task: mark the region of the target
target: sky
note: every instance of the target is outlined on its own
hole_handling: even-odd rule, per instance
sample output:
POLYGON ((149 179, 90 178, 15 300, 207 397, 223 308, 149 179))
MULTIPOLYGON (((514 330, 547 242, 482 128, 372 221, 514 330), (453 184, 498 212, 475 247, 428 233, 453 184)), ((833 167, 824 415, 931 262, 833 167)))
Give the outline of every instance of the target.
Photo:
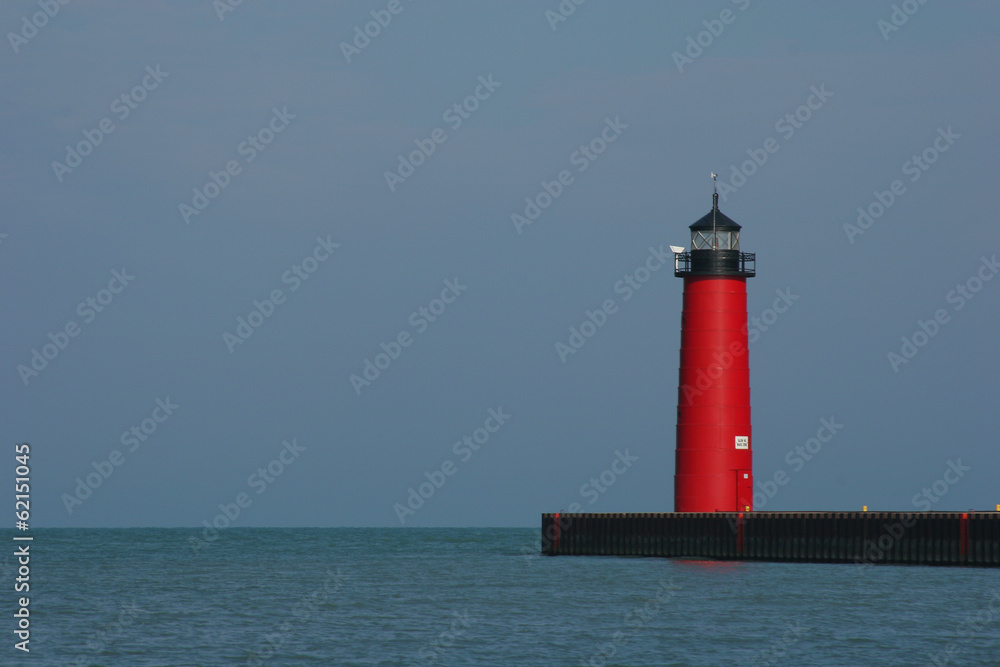
POLYGON ((757 510, 988 510, 1000 502, 998 429, 1000 231, 995 214, 1000 8, 995 2, 587 1, 537 1, 132 2, 21 0, 0 4, 0 195, 5 203, 0 229, 3 336, 0 393, 5 480, 16 476, 15 443, 30 443, 31 515, 34 526, 537 526, 540 514, 579 505, 586 512, 672 511, 682 281, 670 271, 669 245, 690 246, 688 226, 711 209, 712 171, 719 173, 720 210, 742 225, 742 250, 756 253, 757 276, 747 281, 757 510))

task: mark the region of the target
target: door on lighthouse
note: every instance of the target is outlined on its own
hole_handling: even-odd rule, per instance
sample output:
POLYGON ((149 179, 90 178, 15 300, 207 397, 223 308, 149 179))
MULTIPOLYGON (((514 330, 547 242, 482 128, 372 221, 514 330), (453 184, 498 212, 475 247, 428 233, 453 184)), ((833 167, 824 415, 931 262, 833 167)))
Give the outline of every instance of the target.
POLYGON ((748 470, 736 470, 737 496, 737 511, 752 511, 753 503, 753 484, 752 471, 748 470))

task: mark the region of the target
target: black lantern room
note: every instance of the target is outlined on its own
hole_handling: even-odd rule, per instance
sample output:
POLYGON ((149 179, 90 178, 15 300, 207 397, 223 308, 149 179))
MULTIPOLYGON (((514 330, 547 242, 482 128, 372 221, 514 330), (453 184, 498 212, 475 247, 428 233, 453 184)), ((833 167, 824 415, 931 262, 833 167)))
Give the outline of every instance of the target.
POLYGON ((718 210, 718 193, 713 193, 713 209, 690 226, 691 236, 691 248, 689 252, 678 253, 675 268, 675 276, 694 275, 724 275, 750 277, 755 276, 755 254, 740 252, 740 225, 718 210))

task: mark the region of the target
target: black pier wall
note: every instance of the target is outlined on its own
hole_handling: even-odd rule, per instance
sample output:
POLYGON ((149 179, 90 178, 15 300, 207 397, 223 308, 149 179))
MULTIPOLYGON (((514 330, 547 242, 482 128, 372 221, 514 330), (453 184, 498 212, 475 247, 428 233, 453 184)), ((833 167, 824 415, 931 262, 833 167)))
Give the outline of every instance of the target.
POLYGON ((749 560, 845 563, 1000 566, 1000 513, 996 512, 801 512, 770 512, 720 513, 648 513, 542 514, 542 553, 546 555, 594 555, 684 557, 729 560, 749 560))

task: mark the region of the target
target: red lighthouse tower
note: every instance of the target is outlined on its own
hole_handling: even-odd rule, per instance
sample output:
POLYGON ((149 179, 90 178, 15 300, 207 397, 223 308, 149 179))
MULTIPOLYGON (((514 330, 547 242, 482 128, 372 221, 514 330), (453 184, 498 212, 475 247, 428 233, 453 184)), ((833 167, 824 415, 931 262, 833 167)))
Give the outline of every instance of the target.
POLYGON ((748 352, 746 279, 755 276, 755 254, 741 252, 739 243, 740 225, 719 211, 717 191, 713 196, 713 209, 691 226, 691 251, 675 254, 675 276, 684 278, 676 442, 675 512, 751 511, 753 503, 752 444, 748 352))

